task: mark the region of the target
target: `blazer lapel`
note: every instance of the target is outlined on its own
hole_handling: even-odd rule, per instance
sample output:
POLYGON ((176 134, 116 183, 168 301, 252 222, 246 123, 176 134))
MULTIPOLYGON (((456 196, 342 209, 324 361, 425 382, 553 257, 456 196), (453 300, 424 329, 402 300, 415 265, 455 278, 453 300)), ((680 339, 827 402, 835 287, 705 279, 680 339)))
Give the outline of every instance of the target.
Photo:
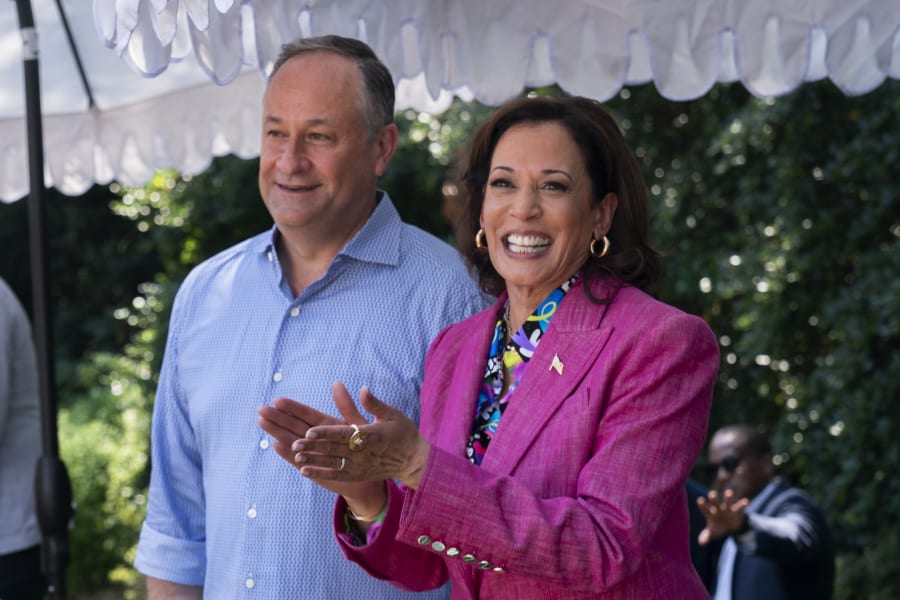
POLYGON ((613 330, 612 324, 604 325, 602 320, 606 307, 593 304, 579 287, 571 291, 560 305, 529 363, 484 457, 482 467, 498 474, 509 474, 542 431, 544 425, 570 396, 595 363, 613 330))
POLYGON ((447 384, 446 403, 439 418, 430 424, 432 440, 439 440, 442 447, 448 451, 459 456, 465 456, 465 449, 473 426, 480 387, 483 382, 488 351, 494 332, 494 325, 499 316, 505 297, 504 293, 491 310, 481 313, 471 328, 472 334, 459 347, 454 357, 454 365, 447 384))

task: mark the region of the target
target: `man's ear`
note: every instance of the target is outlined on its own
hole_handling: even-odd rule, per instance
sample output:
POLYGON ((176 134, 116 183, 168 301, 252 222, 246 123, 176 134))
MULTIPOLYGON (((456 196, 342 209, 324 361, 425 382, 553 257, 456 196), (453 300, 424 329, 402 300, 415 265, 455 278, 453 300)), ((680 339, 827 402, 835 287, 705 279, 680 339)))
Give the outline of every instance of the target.
POLYGON ((380 177, 386 171, 390 161, 398 146, 399 132, 396 124, 392 123, 383 127, 379 133, 376 141, 377 153, 375 169, 375 175, 380 177))

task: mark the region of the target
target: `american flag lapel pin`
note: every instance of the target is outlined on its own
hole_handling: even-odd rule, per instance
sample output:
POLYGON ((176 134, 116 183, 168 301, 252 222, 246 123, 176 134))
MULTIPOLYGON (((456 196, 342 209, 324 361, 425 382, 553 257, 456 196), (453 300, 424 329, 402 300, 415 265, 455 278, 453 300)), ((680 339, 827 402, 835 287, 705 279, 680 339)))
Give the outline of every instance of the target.
POLYGON ((556 371, 557 375, 562 375, 564 366, 558 355, 559 354, 554 354, 554 356, 550 366, 550 370, 556 371))

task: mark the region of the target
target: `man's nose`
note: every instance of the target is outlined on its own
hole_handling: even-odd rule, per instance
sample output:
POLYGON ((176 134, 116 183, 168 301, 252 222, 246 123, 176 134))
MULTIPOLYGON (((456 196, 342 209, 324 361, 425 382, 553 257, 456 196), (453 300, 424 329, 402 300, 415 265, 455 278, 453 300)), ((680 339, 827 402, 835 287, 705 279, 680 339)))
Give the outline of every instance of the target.
POLYGON ((286 173, 302 172, 308 170, 311 164, 306 149, 305 145, 301 139, 297 138, 289 141, 283 148, 276 163, 279 170, 286 173))
POLYGON ((732 474, 724 465, 719 465, 716 471, 715 477, 715 481, 717 484, 721 484, 725 482, 729 479, 732 474))

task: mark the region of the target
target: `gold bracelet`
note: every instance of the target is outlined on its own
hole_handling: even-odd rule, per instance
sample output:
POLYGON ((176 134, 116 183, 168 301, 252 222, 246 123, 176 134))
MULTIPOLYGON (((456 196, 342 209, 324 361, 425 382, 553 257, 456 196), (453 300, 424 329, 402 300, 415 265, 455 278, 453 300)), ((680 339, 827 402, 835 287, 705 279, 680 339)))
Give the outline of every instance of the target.
POLYGON ((347 504, 347 512, 349 517, 354 520, 363 523, 373 523, 382 519, 387 509, 389 499, 387 496, 383 505, 375 514, 368 516, 360 516, 353 512, 348 503, 347 504))

